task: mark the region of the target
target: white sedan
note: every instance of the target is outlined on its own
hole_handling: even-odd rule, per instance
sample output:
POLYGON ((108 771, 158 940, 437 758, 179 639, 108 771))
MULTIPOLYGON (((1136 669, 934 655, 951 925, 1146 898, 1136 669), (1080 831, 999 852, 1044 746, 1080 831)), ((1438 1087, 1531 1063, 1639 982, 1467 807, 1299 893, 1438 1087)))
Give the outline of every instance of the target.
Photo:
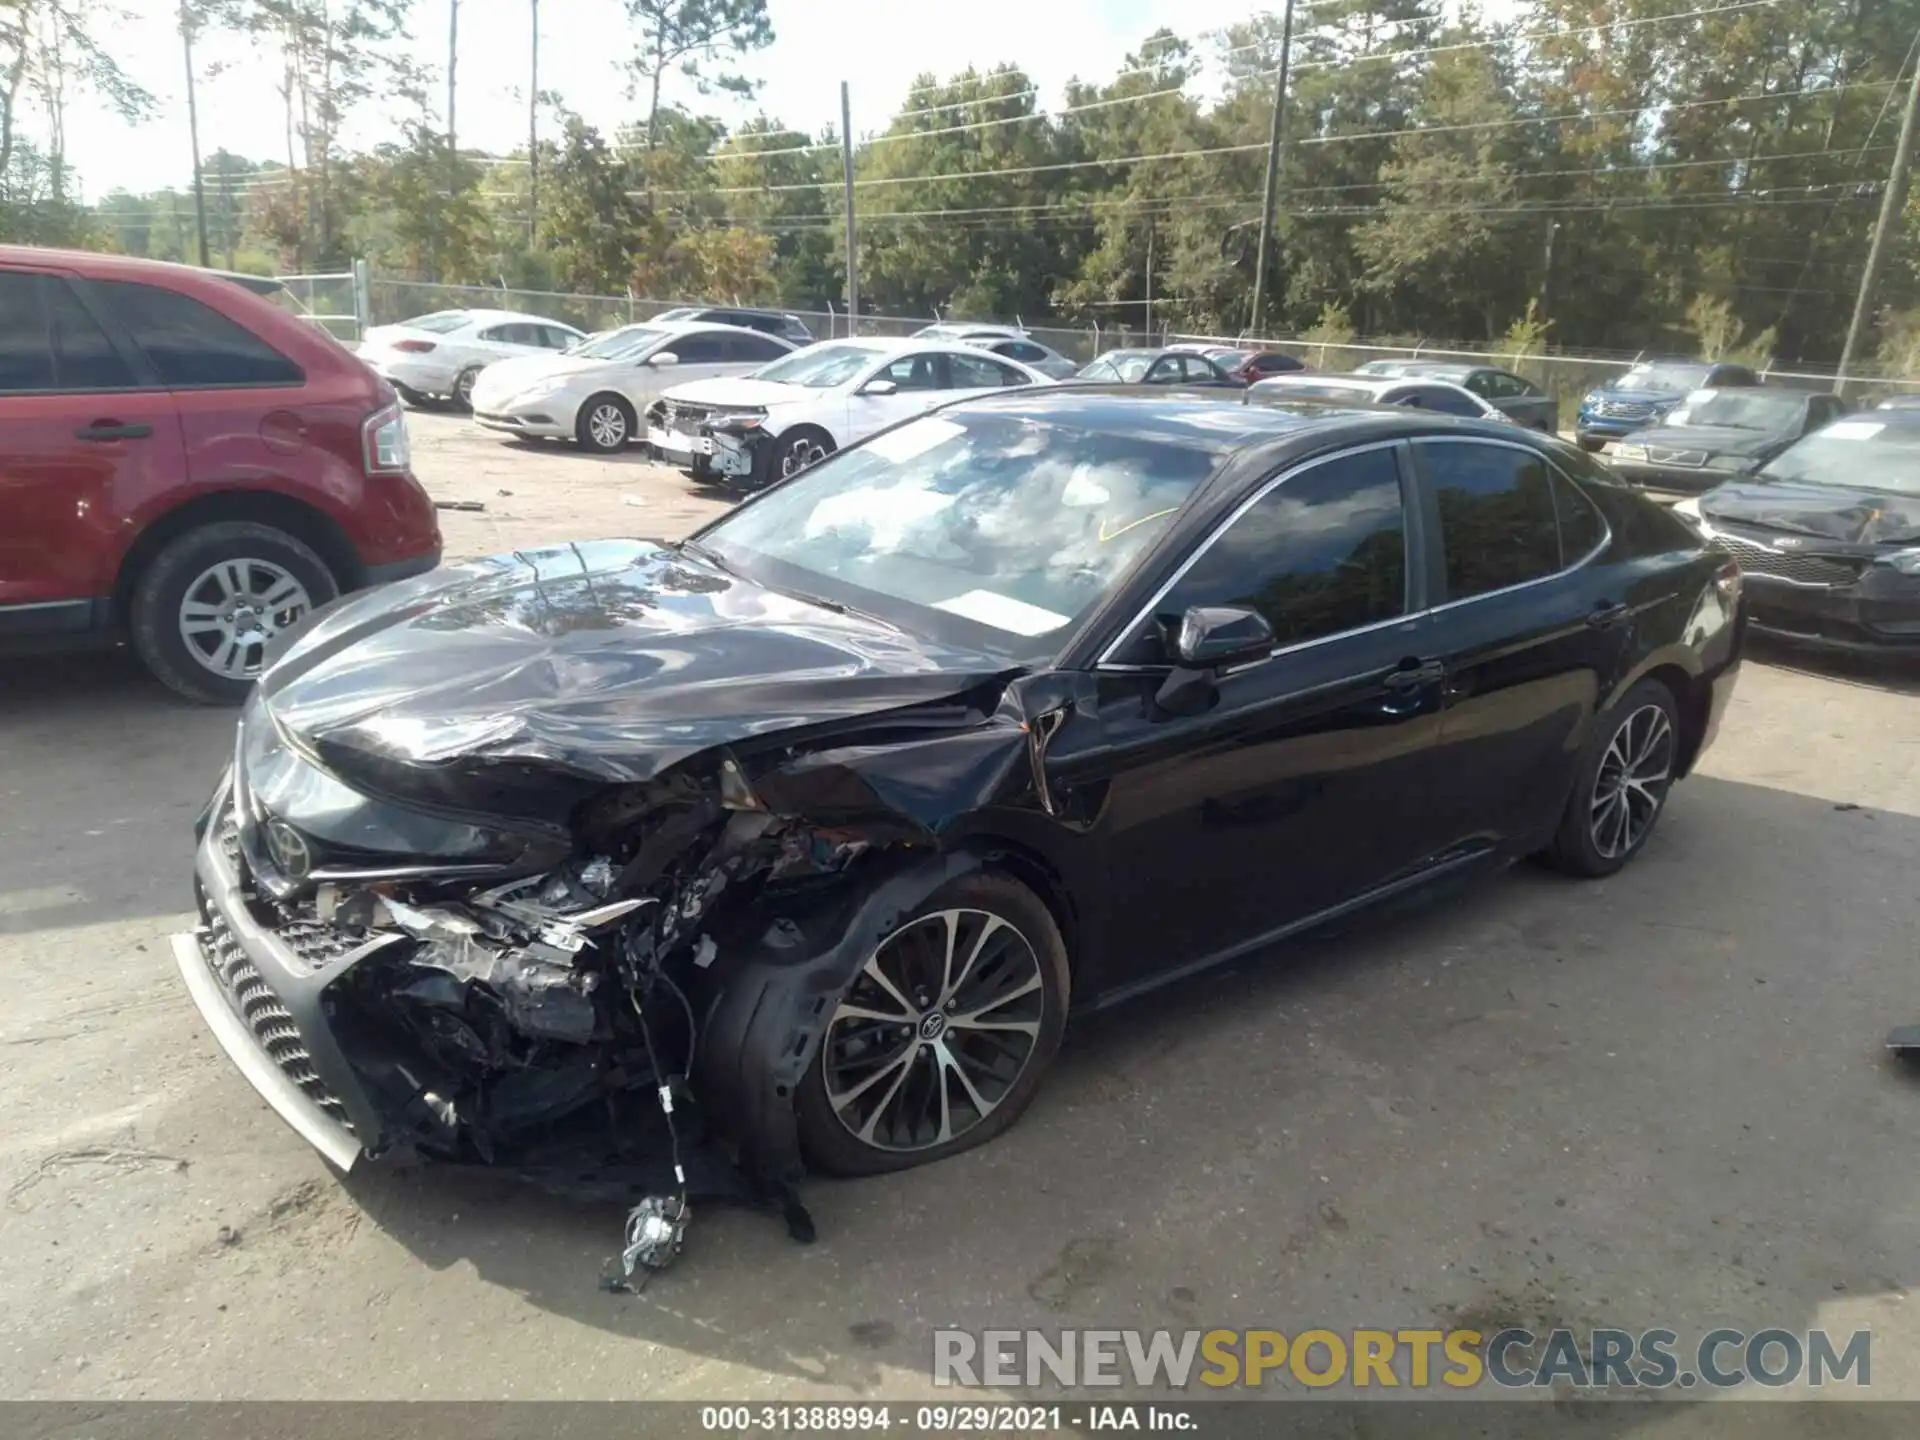
POLYGON ((572 326, 542 317, 497 310, 451 310, 425 315, 395 324, 372 327, 363 336, 356 354, 395 387, 403 401, 416 406, 429 397, 445 397, 464 409, 470 405, 472 387, 482 368, 493 362, 521 356, 554 355, 578 344, 587 337, 572 326))
POLYGON ((762 483, 793 474, 838 449, 947 402, 1011 386, 1052 384, 1047 375, 1023 363, 967 346, 911 338, 823 341, 743 377, 676 385, 665 394, 660 423, 648 437, 665 458, 691 468, 697 478, 750 478, 762 483), (725 426, 716 438, 714 425, 725 426))
POLYGON ((563 355, 520 358, 498 362, 483 369, 471 392, 474 418, 482 427, 512 436, 571 439, 589 451, 614 453, 643 434, 642 420, 664 386, 686 379, 707 379, 742 374, 793 353, 795 347, 786 340, 744 328, 703 323, 652 322, 619 328, 563 355))
POLYGON ((1367 404, 1392 405, 1517 424, 1521 423, 1458 384, 1420 377, 1396 378, 1365 374, 1286 373, 1261 379, 1245 391, 1249 404, 1300 399, 1367 404))

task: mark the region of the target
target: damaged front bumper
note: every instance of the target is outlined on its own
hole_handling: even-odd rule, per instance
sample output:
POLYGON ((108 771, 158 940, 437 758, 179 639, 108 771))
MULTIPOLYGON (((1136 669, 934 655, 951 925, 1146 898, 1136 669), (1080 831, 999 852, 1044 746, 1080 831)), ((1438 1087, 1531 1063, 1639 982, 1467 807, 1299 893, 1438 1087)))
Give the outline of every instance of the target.
POLYGON ((324 1014, 325 988, 358 957, 353 954, 302 953, 286 936, 257 922, 243 892, 242 859, 229 779, 218 789, 195 858, 195 888, 201 923, 194 931, 170 936, 173 953, 189 994, 220 1045, 271 1108, 335 1167, 348 1172, 366 1151, 387 1148, 387 1129, 334 1040, 324 1014))
MULTIPOLYGON (((666 1133, 645 1131, 656 1089, 686 1086, 683 1102, 697 1111, 686 1167, 696 1178, 687 1194, 778 1196, 804 1173, 794 1102, 838 996, 885 934, 944 883, 979 866, 973 854, 904 847, 864 869, 861 884, 840 884, 715 916, 678 976, 699 1018, 691 1044, 662 1057, 661 1073, 595 1076, 595 1096, 611 1106, 630 1093, 625 1134, 580 1133, 578 1103, 548 1126, 537 1116, 500 1147, 500 1163, 552 1188, 596 1194, 586 1178, 622 1167, 633 1174, 637 1146, 649 1145, 654 1175, 667 1173, 666 1133)), ((228 773, 207 811, 194 865, 199 927, 172 937, 173 953, 189 993, 219 1044, 271 1108, 336 1168, 346 1172, 362 1161, 404 1157, 494 1163, 490 1146, 476 1154, 464 1115, 457 1126, 446 1118, 452 1087, 437 1082, 429 1056, 376 1050, 357 1029, 352 974, 370 959, 383 965, 417 942, 392 930, 345 932, 305 919, 289 921, 263 895, 242 833, 245 781, 228 773)))

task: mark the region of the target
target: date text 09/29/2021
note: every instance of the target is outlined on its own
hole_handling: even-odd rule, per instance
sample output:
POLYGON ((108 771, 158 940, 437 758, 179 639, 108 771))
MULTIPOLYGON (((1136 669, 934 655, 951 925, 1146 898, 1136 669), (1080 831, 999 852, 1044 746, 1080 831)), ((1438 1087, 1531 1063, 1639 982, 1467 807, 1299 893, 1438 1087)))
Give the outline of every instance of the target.
POLYGON ((765 1432, 884 1434, 897 1429, 905 1433, 951 1434, 956 1433, 1010 1434, 1058 1432, 1062 1430, 1133 1430, 1188 1434, 1200 1428, 1191 1408, 1151 1403, 1040 1405, 971 1403, 919 1405, 883 1402, 875 1404, 745 1404, 701 1406, 700 1427, 703 1432, 734 1434, 765 1432))

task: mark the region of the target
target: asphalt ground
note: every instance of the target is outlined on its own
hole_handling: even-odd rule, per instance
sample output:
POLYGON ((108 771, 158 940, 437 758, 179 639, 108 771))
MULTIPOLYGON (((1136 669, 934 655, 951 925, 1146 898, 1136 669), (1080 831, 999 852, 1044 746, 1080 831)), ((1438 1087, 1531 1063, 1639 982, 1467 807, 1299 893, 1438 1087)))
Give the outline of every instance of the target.
MULTIPOLYGON (((1269 954, 1108 1017, 1075 1036, 1029 1115, 997 1143, 936 1167, 873 1181, 808 1183, 819 1242, 802 1248, 765 1214, 716 1207, 696 1215, 685 1258, 637 1297, 604 1293, 595 1282, 621 1235, 619 1210, 550 1199, 488 1176, 335 1174, 261 1103, 211 1040, 180 987, 164 938, 189 924, 190 826, 229 745, 232 715, 176 703, 121 656, 0 663, 0 1399, 915 1397, 927 1394, 934 1327, 1624 1327, 1873 1330, 1873 1394, 1920 1398, 1912 1285, 1920 1268, 1920 1196, 1913 1161, 1920 1088, 1881 1048, 1889 1027, 1920 1020, 1920 680, 1867 667, 1764 653, 1749 661, 1721 736, 1626 873, 1583 885, 1525 867, 1419 908, 1269 954)), ((452 416, 415 417, 418 470, 436 496, 485 506, 444 514, 449 555, 471 555, 579 536, 679 534, 724 502, 645 460, 504 445, 452 416)))

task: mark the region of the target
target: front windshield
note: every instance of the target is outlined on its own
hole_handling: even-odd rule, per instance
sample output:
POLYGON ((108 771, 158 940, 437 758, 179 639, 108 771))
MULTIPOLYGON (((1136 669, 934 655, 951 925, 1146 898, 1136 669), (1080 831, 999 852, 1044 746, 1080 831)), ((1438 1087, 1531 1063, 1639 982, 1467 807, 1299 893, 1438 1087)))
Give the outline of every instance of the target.
POLYGON ((1708 372, 1705 366, 1642 364, 1634 366, 1615 382, 1614 389, 1659 392, 1667 393, 1688 391, 1700 387, 1706 380, 1708 372))
POLYGON ((879 357, 880 352, 866 345, 814 345, 753 371, 754 378, 811 388, 828 388, 848 382, 879 357))
POLYGON ((1920 496, 1920 425, 1862 420, 1843 420, 1799 441, 1760 469, 1762 479, 1844 488, 1864 488, 1920 496))
POLYGON ((1735 428, 1763 432, 1774 432, 1790 428, 1797 422, 1804 407, 1804 400, 1796 395, 1736 389, 1706 392, 1697 399, 1692 399, 1669 417, 1668 424, 1735 428))
POLYGON ((1115 351, 1101 357, 1093 364, 1105 367, 1125 383, 1138 383, 1145 374, 1156 352, 1148 351, 1115 351))
POLYGON ((568 353, 575 356, 597 359, 618 359, 653 343, 667 332, 659 329, 641 326, 622 328, 573 347, 568 353))
POLYGON ((1217 466, 1215 453, 1164 438, 1091 430, 992 411, 926 416, 830 459, 738 511, 698 538, 701 544, 749 575, 770 561, 769 584, 795 574, 799 590, 849 588, 849 604, 893 619, 906 607, 924 607, 983 626, 981 644, 1024 658, 1041 658, 1057 647, 1066 628, 1094 606, 1217 466))

